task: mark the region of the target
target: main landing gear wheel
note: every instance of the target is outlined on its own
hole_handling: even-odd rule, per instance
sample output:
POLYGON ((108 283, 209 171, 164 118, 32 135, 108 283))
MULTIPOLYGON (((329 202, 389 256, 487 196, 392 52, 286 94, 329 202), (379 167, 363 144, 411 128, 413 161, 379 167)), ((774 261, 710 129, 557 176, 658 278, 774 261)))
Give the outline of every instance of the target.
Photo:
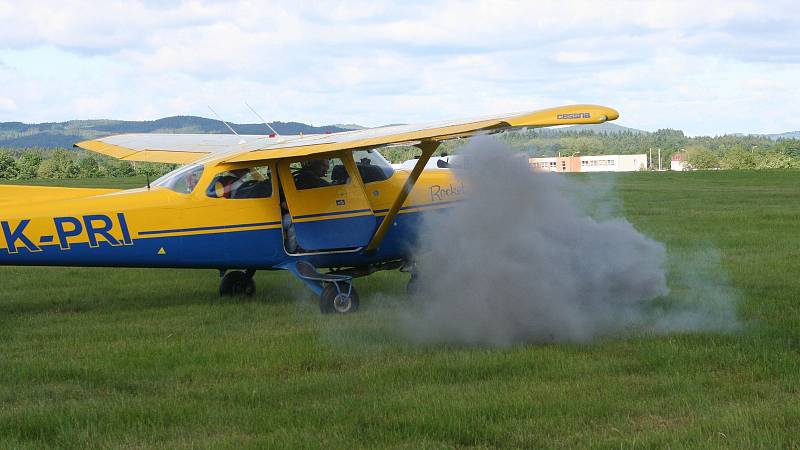
POLYGON ((221 296, 245 296, 249 297, 255 295, 256 287, 253 277, 242 271, 232 271, 225 274, 220 283, 219 292, 221 296))
POLYGON ((320 309, 323 314, 338 313, 342 314, 351 313, 357 311, 359 306, 359 299, 358 294, 355 288, 351 283, 342 282, 336 283, 332 282, 326 284, 320 297, 320 309))

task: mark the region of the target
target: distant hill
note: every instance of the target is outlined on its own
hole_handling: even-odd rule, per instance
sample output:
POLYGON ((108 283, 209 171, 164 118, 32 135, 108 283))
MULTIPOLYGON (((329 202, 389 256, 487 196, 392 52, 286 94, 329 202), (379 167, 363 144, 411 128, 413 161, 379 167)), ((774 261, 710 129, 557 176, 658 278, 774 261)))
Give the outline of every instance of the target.
POLYGON ((793 131, 791 132, 786 132, 778 134, 769 134, 763 136, 773 139, 800 139, 800 131, 793 131))
MULTIPOLYGON (((57 147, 70 148, 74 143, 84 140, 116 134, 133 133, 231 133, 221 121, 195 116, 174 116, 151 121, 89 120, 79 120, 33 124, 27 124, 19 122, 0 122, 0 147, 57 147)), ((317 127, 297 122, 273 122, 269 124, 280 134, 317 134, 346 131, 346 128, 332 125, 317 127)), ((239 134, 269 134, 267 127, 263 124, 230 124, 239 134)))
POLYGON ((800 139, 800 131, 791 131, 793 132, 788 132, 773 134, 757 134, 739 133, 735 133, 729 135, 731 136, 741 137, 750 136, 761 137, 770 139, 774 140, 783 139, 800 139))
POLYGON ((354 130, 365 129, 366 127, 356 124, 334 124, 333 126, 341 128, 347 130, 354 130))
MULTIPOLYGON (((151 121, 91 120, 78 120, 32 124, 17 122, 0 122, 0 147, 10 148, 17 147, 71 148, 74 143, 84 140, 116 134, 133 133, 231 133, 221 121, 195 116, 174 116, 151 121)), ((272 122, 271 126, 280 134, 318 134, 353 130, 365 128, 356 124, 337 124, 318 127, 298 122, 272 122)), ((599 134, 612 135, 627 132, 638 134, 648 134, 650 132, 622 126, 612 123, 605 123, 596 125, 578 125, 547 129, 546 133, 556 135, 564 131, 575 132, 590 131, 599 134)), ((240 134, 268 134, 270 130, 263 124, 230 124, 240 134)), ((800 140, 800 131, 775 134, 759 135, 771 139, 791 138, 800 140)))
POLYGON ((591 131, 600 134, 616 134, 624 132, 629 132, 635 134, 646 134, 650 132, 642 130, 621 126, 610 122, 606 122, 601 124, 583 125, 576 125, 559 128, 558 130, 570 131, 572 132, 591 131))

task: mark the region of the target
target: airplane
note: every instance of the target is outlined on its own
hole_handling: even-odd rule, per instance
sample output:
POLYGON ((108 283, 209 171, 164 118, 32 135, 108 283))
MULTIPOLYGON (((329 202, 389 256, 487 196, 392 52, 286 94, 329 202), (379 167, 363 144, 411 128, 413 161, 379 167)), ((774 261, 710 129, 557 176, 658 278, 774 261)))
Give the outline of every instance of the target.
POLYGON ((74 146, 122 160, 179 164, 178 168, 142 188, 124 190, 23 186, 0 186, 0 265, 111 267, 191 268, 217 269, 220 273, 220 295, 253 295, 255 291, 253 276, 257 270, 288 270, 319 296, 321 313, 351 313, 359 308, 359 297, 352 280, 382 270, 410 270, 409 291, 415 286, 413 245, 420 220, 425 214, 457 206, 464 198, 463 184, 450 169, 425 169, 426 164, 442 141, 516 129, 578 124, 597 124, 619 118, 616 110, 598 105, 570 105, 535 111, 417 125, 399 125, 315 135, 123 134, 79 142, 74 146), (411 170, 396 170, 379 154, 379 148, 399 145, 416 146, 422 154, 411 170))

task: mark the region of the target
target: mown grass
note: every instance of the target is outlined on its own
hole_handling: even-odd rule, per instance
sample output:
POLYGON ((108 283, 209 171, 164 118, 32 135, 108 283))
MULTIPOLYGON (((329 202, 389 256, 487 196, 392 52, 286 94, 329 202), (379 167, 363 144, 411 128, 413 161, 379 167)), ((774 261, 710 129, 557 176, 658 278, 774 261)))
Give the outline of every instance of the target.
MULTIPOLYGON (((359 281, 363 311, 347 317, 321 317, 313 297, 285 273, 257 273, 259 292, 254 299, 220 299, 215 295, 218 279, 214 271, 0 267, 0 448, 44 448, 324 447, 328 448, 577 447, 800 447, 800 282, 798 276, 800 197, 800 172, 708 172, 577 177, 578 181, 609 183, 620 201, 616 206, 638 229, 667 244, 675 274, 690 271, 681 255, 705 255, 718 262, 736 298, 741 329, 732 333, 698 333, 607 338, 591 344, 528 345, 502 349, 410 344, 400 336, 394 317, 403 309, 405 275, 382 272, 359 281)), ((670 275, 674 295, 683 295, 680 276, 670 275)))

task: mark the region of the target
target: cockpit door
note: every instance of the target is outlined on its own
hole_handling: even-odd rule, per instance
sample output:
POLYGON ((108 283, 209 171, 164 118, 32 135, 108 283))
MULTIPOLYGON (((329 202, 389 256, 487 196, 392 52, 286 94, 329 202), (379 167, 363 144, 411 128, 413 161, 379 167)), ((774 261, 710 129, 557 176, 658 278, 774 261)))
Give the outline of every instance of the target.
POLYGON ((292 220, 299 252, 351 249, 366 246, 378 225, 350 151, 332 156, 286 160, 279 161, 278 168, 281 185, 292 220))

